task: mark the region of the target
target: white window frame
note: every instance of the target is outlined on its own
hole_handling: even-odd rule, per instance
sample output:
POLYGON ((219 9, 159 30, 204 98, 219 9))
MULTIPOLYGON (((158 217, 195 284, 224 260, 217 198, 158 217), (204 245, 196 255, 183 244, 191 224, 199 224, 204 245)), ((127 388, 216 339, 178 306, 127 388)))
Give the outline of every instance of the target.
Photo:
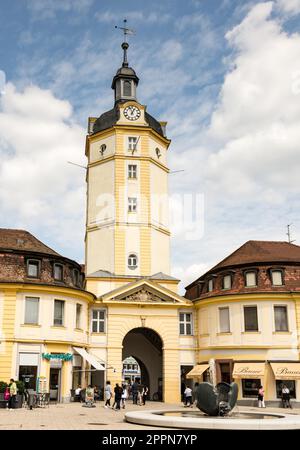
POLYGON ((138 268, 138 257, 136 253, 132 252, 130 252, 127 259, 127 265, 129 269, 134 270, 138 268), (136 260, 136 264, 134 265, 130 265, 129 262, 130 259, 132 259, 135 258, 136 260))
POLYGON ((179 335, 182 336, 193 336, 194 331, 193 320, 193 313, 189 311, 179 311, 179 317, 178 315, 179 325, 179 335), (191 328, 191 332, 192 333, 188 334, 186 329, 187 328, 187 324, 190 324, 191 328), (180 326, 182 323, 184 327, 184 333, 181 333, 180 330, 181 327, 180 326), (186 316, 188 313, 191 317, 190 321, 188 321, 186 320, 186 316), (180 318, 180 314, 184 314, 184 319, 183 322, 180 318))
POLYGON ((289 308, 287 304, 273 304, 273 316, 274 332, 278 333, 282 332, 284 333, 288 333, 290 330, 289 311, 289 308), (275 307, 283 307, 286 309, 287 317, 287 330, 282 330, 284 331, 278 330, 276 330, 275 312, 275 307))
POLYGON ((137 164, 128 164, 128 179, 131 180, 135 180, 137 179, 137 175, 138 169, 137 164))
POLYGON ((222 278, 222 290, 228 290, 232 289, 233 282, 232 277, 232 275, 230 274, 224 274, 222 278), (225 278, 229 278, 230 280, 230 287, 224 287, 224 282, 225 278))
POLYGON ((280 286, 284 286, 284 275, 283 270, 279 269, 272 269, 271 272, 271 278, 272 286, 276 286, 274 287, 280 286), (274 284, 273 273, 275 272, 279 272, 281 275, 281 282, 282 280, 281 284, 274 284))
POLYGON ((207 286, 208 292, 213 292, 214 288, 214 279, 212 278, 211 277, 208 281, 208 288, 207 286))
POLYGON ((129 152, 133 152, 138 150, 139 137, 137 136, 128 136, 127 139, 127 148, 129 152))
POLYGON ((128 197, 128 213, 137 213, 137 197, 128 197))
POLYGON ((53 270, 53 277, 55 281, 63 281, 64 275, 64 268, 62 264, 58 263, 54 263, 53 270), (61 278, 56 278, 55 275, 55 271, 56 267, 60 267, 61 271, 61 278))
POLYGON ((82 304, 77 302, 75 306, 75 328, 77 329, 81 329, 82 322, 82 318, 83 306, 82 304), (77 317, 78 319, 77 312, 77 306, 80 306, 79 323, 78 325, 77 321, 77 317))
POLYGON ((242 308, 243 326, 243 332, 246 333, 256 333, 260 332, 260 316, 259 309, 257 304, 244 304, 243 306, 242 304, 242 308), (257 321, 258 329, 256 330, 246 330, 245 323, 245 308, 249 308, 247 307, 256 307, 257 311, 257 321))
POLYGON ((249 288, 256 287, 257 287, 258 283, 258 275, 257 271, 253 270, 248 270, 244 272, 245 287, 249 288), (255 278, 255 284, 253 285, 248 285, 247 282, 247 275, 249 274, 254 274, 255 278))
POLYGON ((39 325, 40 319, 40 297, 28 296, 30 295, 26 296, 25 295, 24 302, 24 316, 23 314, 24 320, 24 325, 39 325), (27 322, 26 319, 26 302, 28 299, 32 299, 37 300, 38 307, 37 322, 31 323, 33 322, 27 322))
POLYGON ((219 333, 231 333, 231 323, 230 314, 230 310, 229 306, 218 307, 218 315, 219 329, 219 333), (225 331, 221 329, 221 315, 220 311, 225 309, 228 310, 228 330, 225 331))
POLYGON ((36 279, 40 278, 41 266, 41 261, 36 259, 28 259, 27 262, 26 272, 26 276, 29 278, 33 278, 36 279), (29 275, 29 266, 31 265, 35 265, 33 266, 37 267, 37 274, 36 276, 32 275, 29 275))
POLYGON ((65 322, 66 306, 66 302, 65 300, 57 299, 57 298, 53 300, 53 326, 56 327, 63 327, 65 326, 65 322), (63 303, 63 311, 62 324, 55 324, 55 302, 58 301, 63 303))
POLYGON ((95 308, 91 309, 91 316, 90 329, 92 334, 106 333, 106 328, 107 316, 106 309, 100 308, 95 308), (93 313, 94 311, 99 313, 98 316, 101 316, 100 315, 100 311, 104 313, 104 319, 101 319, 98 317, 97 319, 93 319, 93 313), (103 322, 104 326, 104 330, 103 331, 99 331, 99 326, 100 322, 103 322), (97 322, 97 331, 93 331, 93 323, 96 322, 97 322))

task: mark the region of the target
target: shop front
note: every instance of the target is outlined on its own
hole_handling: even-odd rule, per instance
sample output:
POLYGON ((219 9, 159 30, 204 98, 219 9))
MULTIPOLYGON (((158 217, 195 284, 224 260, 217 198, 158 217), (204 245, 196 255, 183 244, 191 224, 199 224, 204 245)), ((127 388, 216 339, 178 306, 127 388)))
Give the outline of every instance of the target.
POLYGON ((300 401, 300 361, 270 361, 270 365, 272 369, 274 380, 275 387, 274 392, 276 401, 280 404, 282 401, 282 390, 284 387, 288 387, 290 398, 292 403, 300 401))
POLYGON ((252 362, 235 362, 233 368, 232 377, 238 385, 239 389, 239 394, 238 399, 241 404, 256 405, 257 396, 259 387, 265 383, 265 375, 266 365, 264 361, 256 362, 250 361, 252 362))

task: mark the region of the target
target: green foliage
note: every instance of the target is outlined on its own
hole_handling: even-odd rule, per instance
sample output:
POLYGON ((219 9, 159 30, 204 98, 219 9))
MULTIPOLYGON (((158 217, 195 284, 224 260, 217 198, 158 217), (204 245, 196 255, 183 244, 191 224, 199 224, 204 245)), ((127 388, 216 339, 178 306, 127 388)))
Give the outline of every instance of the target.
POLYGON ((0 393, 4 393, 6 388, 7 386, 8 388, 8 383, 4 382, 5 381, 0 381, 0 393))

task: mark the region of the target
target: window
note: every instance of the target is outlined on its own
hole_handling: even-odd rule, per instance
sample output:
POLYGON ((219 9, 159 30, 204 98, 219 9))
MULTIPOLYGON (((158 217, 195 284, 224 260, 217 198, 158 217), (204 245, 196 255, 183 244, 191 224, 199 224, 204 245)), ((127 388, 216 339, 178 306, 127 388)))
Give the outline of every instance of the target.
POLYGON ((257 275, 256 271, 249 271, 245 273, 245 286, 248 287, 253 287, 257 286, 257 275))
POLYGON ((232 280, 231 275, 225 275, 223 278, 223 289, 230 289, 232 284, 232 280))
POLYGON ((80 304, 76 304, 76 328, 79 329, 81 328, 81 317, 82 305, 80 304))
POLYGON ((136 150, 138 139, 137 137, 128 137, 128 150, 132 151, 136 150))
POLYGON ((105 311, 103 310, 92 310, 92 332, 95 333, 101 333, 105 332, 105 311))
POLYGON ((213 279, 209 279, 208 284, 208 292, 212 292, 214 288, 214 281, 213 279))
POLYGON ((281 270, 273 270, 271 271, 272 285, 275 286, 280 286, 284 284, 283 281, 283 274, 281 270))
POLYGON ((248 307, 244 307, 244 315, 245 331, 258 331, 258 324, 257 307, 255 306, 246 306, 248 307))
POLYGON ((28 260, 27 265, 27 275, 28 277, 37 278, 39 277, 39 274, 40 262, 36 260, 28 260))
POLYGON ((288 322, 287 307, 285 306, 274 306, 275 329, 275 331, 288 331, 288 322))
POLYGON ((123 84, 123 95, 125 96, 129 96, 129 98, 132 94, 131 93, 131 82, 127 80, 125 80, 123 84))
POLYGON ((63 279, 63 266, 60 264, 54 264, 54 279, 58 281, 62 281, 63 279))
POLYGON ((64 320, 64 306, 65 302, 60 300, 54 300, 54 325, 57 326, 63 326, 64 320))
POLYGON ((131 197, 129 197, 128 200, 128 212, 136 212, 137 210, 137 198, 131 197))
POLYGON ((281 393, 283 386, 286 386, 290 391, 290 398, 296 399, 296 392, 295 381, 293 380, 276 380, 276 393, 277 398, 281 398, 281 393))
POLYGON ((128 165, 128 178, 131 179, 136 179, 137 177, 137 165, 133 165, 132 164, 128 165))
POLYGON ((220 332, 223 333, 229 333, 230 331, 230 322, 229 307, 225 307, 223 308, 219 308, 219 316, 220 332))
POLYGON ((192 314, 190 313, 180 313, 179 316, 179 321, 180 335, 192 335, 192 314))
POLYGON ((137 255, 133 254, 130 254, 128 258, 128 267, 131 269, 136 269, 137 267, 137 255))
POLYGON ((261 380, 259 379, 242 379, 242 396, 245 398, 257 398, 258 394, 259 387, 261 386, 261 380))
POLYGON ((73 269, 73 281, 74 285, 78 287, 80 284, 80 280, 79 271, 77 269, 73 269))
POLYGON ((39 298, 31 297, 26 297, 25 300, 25 318, 24 323, 27 324, 38 324, 39 316, 39 298))

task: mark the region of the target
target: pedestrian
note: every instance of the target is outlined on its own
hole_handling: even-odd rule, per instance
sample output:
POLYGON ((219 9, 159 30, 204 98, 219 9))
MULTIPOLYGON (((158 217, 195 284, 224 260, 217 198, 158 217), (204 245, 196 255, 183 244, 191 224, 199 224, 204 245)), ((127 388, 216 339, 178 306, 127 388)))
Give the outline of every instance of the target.
POLYGON ((9 390, 10 397, 9 400, 9 409, 11 410, 15 408, 16 399, 17 391, 17 387, 16 383, 13 378, 10 379, 9 390))
POLYGON ((94 403, 94 388, 90 385, 89 384, 86 390, 85 399, 86 406, 87 406, 91 407, 94 403))
POLYGON ((186 404, 184 405, 187 407, 192 407, 192 390, 191 388, 187 386, 184 393, 185 395, 186 404))
POLYGON ((262 385, 260 385, 258 392, 258 407, 262 407, 265 408, 264 395, 264 390, 262 385))
POLYGON ((126 384, 122 385, 122 389, 121 402, 122 408, 125 409, 126 403, 126 399, 128 398, 128 394, 126 385, 124 385, 126 384))
POLYGON ((114 401, 113 409, 118 410, 120 410, 120 405, 123 389, 122 391, 122 386, 121 388, 117 382, 114 389, 115 399, 115 403, 114 401), (115 407, 114 409, 114 405, 116 405, 115 407))
POLYGON ((79 401, 80 403, 81 399, 81 387, 79 384, 75 390, 75 395, 74 399, 75 401, 79 401))
POLYGON ((286 407, 292 408, 290 401, 290 392, 289 388, 285 385, 283 385, 282 388, 282 401, 284 409, 286 407))
POLYGON ((105 405, 103 406, 106 408, 111 407, 110 402, 112 395, 112 391, 110 383, 110 381, 107 381, 104 390, 105 405))
POLYGON ((135 379, 135 381, 132 385, 131 390, 132 394, 133 404, 137 405, 138 395, 138 384, 135 379))
POLYGON ((149 390, 147 386, 145 384, 142 391, 142 404, 144 405, 146 404, 146 400, 148 395, 149 390))
POLYGON ((6 409, 10 408, 9 407, 9 403, 10 397, 9 387, 6 387, 5 390, 4 395, 4 399, 6 402, 6 409))

